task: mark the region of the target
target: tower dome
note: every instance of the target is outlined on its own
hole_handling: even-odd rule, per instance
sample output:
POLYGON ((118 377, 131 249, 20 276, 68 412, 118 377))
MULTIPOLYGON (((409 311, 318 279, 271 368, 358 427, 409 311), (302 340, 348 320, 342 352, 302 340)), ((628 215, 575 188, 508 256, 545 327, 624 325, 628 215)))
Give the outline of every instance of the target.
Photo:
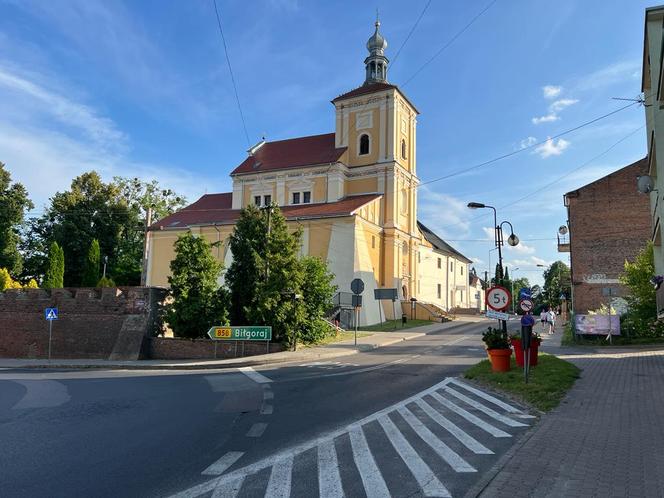
POLYGON ((379 33, 380 21, 376 20, 375 25, 375 32, 369 39, 366 45, 369 55, 365 60, 366 72, 365 85, 380 82, 387 82, 386 74, 387 72, 388 59, 384 56, 384 52, 387 47, 387 40, 379 33))

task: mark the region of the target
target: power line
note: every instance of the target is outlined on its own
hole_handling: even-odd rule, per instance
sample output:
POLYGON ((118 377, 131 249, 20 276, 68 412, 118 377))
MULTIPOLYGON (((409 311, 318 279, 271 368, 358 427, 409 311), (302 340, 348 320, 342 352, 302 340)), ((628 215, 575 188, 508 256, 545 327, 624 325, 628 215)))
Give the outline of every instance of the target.
POLYGON ((406 37, 397 51, 391 63, 391 68, 393 68, 403 48, 410 38, 429 7, 433 0, 429 0, 422 11, 414 24, 406 37))
POLYGON ((606 118, 618 113, 639 103, 634 102, 610 112, 586 122, 541 141, 493 158, 489 160, 479 163, 469 167, 460 169, 446 175, 423 182, 413 186, 410 188, 416 188, 466 173, 479 168, 516 155, 549 142, 578 130, 606 118))
POLYGON ((475 16, 442 47, 429 59, 402 85, 404 87, 411 81, 429 64, 434 60, 442 53, 459 37, 468 29, 492 6, 498 1, 496 0, 492 0, 486 7, 475 16))
POLYGON ((252 147, 247 130, 245 119, 243 113, 235 80, 224 35, 216 0, 213 0, 213 3, 217 21, 218 28, 220 33, 226 59, 234 91, 237 104, 243 127, 248 147, 252 147))

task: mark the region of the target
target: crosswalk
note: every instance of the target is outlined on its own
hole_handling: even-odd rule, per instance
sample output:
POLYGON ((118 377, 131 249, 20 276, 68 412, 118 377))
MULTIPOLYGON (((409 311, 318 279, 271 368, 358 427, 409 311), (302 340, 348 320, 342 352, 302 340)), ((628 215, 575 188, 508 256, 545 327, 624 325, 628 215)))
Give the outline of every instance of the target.
MULTIPOLYGON (((251 464, 224 474, 208 471, 216 477, 174 495, 179 498, 191 498, 202 496, 227 497, 259 496, 272 497, 307 496, 336 497, 365 496, 369 498, 401 496, 450 497, 461 490, 459 483, 478 475, 478 469, 490 466, 511 443, 510 438, 528 428, 532 416, 494 396, 455 378, 447 378, 441 382, 415 395, 344 427, 251 464)), ((232 469, 233 456, 219 465, 232 469)))
POLYGON ((328 361, 319 361, 299 365, 299 367, 314 368, 326 370, 331 370, 349 367, 359 367, 359 364, 328 361))

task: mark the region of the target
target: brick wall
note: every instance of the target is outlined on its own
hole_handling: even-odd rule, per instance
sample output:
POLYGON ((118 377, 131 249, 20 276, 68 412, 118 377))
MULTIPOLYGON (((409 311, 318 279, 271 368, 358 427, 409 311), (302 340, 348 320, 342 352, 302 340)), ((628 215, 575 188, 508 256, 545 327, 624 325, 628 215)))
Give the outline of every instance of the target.
MULTIPOLYGON (((146 344, 146 356, 152 359, 201 359, 230 358, 263 354, 267 352, 266 342, 258 341, 237 341, 214 341, 207 339, 181 339, 173 338, 151 337, 146 344)), ((284 347, 278 343, 270 343, 269 352, 283 351, 284 347)))
POLYGON ((647 173, 647 159, 642 159, 592 183, 567 194, 570 231, 570 243, 574 299, 574 312, 585 313, 607 303, 611 298, 602 294, 603 289, 611 288, 613 293, 621 296, 625 291, 617 281, 624 268, 625 259, 632 260, 651 237, 651 223, 649 199, 647 195, 639 194, 636 187, 636 177, 647 173))
POLYGON ((59 319, 53 322, 52 345, 52 358, 138 359, 143 347, 144 338, 152 334, 158 325, 157 317, 160 303, 164 294, 164 289, 139 287, 101 288, 68 288, 49 291, 40 289, 8 290, 0 293, 0 357, 27 358, 46 358, 48 351, 48 323, 43 316, 46 307, 58 307, 59 319))

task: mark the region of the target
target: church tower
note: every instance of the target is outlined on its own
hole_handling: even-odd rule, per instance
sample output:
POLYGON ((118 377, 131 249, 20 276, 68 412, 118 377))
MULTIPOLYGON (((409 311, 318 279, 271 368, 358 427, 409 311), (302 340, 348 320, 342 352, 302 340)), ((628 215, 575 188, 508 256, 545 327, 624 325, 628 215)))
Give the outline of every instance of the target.
POLYGON ((417 225, 417 186, 419 182, 416 173, 416 119, 418 111, 401 90, 387 80, 388 60, 385 54, 387 42, 380 31, 380 22, 376 21, 374 34, 367 40, 366 47, 369 53, 365 60, 365 79, 362 85, 334 99, 336 120, 335 127, 335 147, 347 147, 346 164, 352 173, 346 184, 346 193, 377 192, 383 194, 381 223, 384 255, 380 286, 399 288, 402 299, 417 295, 415 276, 418 262, 418 249, 421 237, 417 225))

